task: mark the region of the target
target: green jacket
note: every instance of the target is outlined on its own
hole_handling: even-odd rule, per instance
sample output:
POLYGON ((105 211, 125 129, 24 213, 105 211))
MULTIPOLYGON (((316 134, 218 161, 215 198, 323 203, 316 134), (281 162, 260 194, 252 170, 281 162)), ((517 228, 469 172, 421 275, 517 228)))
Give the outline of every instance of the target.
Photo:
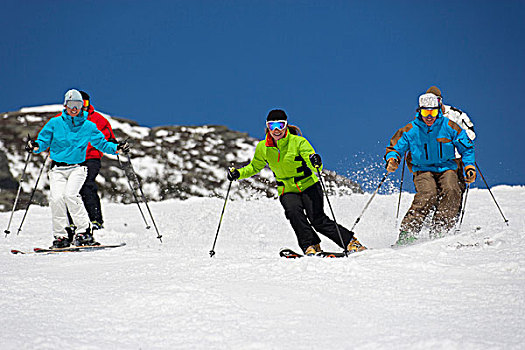
POLYGON ((291 134, 288 129, 286 135, 275 143, 272 137, 268 134, 265 140, 261 140, 256 147, 255 154, 250 164, 238 170, 240 174, 240 179, 251 177, 259 172, 268 164, 275 176, 277 182, 279 195, 292 192, 298 193, 303 191, 319 181, 316 175, 316 170, 310 163, 309 156, 315 152, 313 148, 310 144, 304 137, 291 134))

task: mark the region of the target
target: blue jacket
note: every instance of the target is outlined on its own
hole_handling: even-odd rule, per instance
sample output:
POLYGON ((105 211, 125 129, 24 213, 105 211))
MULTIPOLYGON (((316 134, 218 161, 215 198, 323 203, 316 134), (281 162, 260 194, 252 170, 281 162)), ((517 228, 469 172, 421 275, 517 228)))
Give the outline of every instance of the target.
POLYGON ((84 162, 86 158, 86 151, 89 143, 97 149, 105 153, 116 154, 117 144, 106 141, 103 133, 99 131, 94 123, 87 120, 87 112, 83 111, 76 117, 72 117, 64 110, 60 116, 50 119, 48 123, 42 128, 37 138, 39 150, 34 153, 40 153, 50 147, 50 156, 53 161, 71 164, 78 164, 84 162))
POLYGON ((441 110, 435 121, 430 127, 425 124, 418 113, 413 121, 403 128, 398 130, 391 140, 384 159, 397 158, 399 161, 407 151, 411 152, 412 171, 420 171, 443 172, 447 170, 457 170, 457 164, 455 161, 455 153, 454 148, 456 148, 461 155, 464 166, 475 164, 474 147, 472 142, 468 137, 465 131, 456 124, 443 116, 441 110))

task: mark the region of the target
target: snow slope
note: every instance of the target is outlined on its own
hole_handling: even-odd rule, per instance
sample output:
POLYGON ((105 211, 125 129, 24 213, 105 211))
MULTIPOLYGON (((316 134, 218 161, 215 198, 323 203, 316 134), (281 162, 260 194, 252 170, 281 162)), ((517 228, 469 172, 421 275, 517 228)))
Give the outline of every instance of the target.
MULTIPOLYGON (((126 247, 106 251, 49 255, 12 255, 8 250, 50 245, 50 208, 32 207, 20 236, 15 236, 23 211, 16 211, 9 237, 0 239, 0 349, 281 349, 290 347, 304 349, 332 348, 355 349, 523 349, 525 342, 525 187, 499 186, 492 189, 511 225, 506 227, 487 190, 470 191, 462 233, 433 241, 423 239, 418 245, 396 250, 388 248, 396 240, 395 223, 396 195, 378 195, 355 230, 359 240, 373 249, 345 259, 304 258, 296 261, 278 258, 279 248, 286 246, 297 249, 294 235, 277 200, 228 201, 213 259, 209 256, 223 203, 221 199, 194 198, 183 201, 174 200, 149 204, 164 239, 161 245, 152 229, 147 231, 136 206, 104 203, 107 229, 96 236, 103 243, 128 242, 126 247)), ((370 195, 354 195, 331 199, 338 221, 350 228, 370 195)), ((402 213, 408 208, 413 195, 403 194, 402 213)), ((335 245, 324 238, 322 246, 327 250, 335 249, 335 245)), ((0 213, 0 222, 6 226, 10 213, 0 213)))

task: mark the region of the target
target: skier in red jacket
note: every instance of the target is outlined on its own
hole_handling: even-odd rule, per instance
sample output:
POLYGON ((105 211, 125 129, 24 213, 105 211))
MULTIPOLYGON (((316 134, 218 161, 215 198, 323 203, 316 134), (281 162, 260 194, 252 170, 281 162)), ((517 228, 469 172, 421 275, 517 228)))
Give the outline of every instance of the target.
MULTIPOLYGON (((80 193, 92 225, 92 229, 99 229, 103 228, 103 221, 101 209, 100 199, 97 192, 98 188, 95 179, 99 172, 101 167, 101 160, 103 153, 94 148, 90 143, 87 148, 86 159, 86 165, 88 169, 87 177, 83 186, 80 191, 80 193)), ((84 102, 83 109, 88 112, 88 120, 92 121, 105 136, 106 140, 117 143, 111 126, 107 119, 99 113, 95 111, 94 107, 90 103, 90 97, 85 91, 80 91, 84 102)))

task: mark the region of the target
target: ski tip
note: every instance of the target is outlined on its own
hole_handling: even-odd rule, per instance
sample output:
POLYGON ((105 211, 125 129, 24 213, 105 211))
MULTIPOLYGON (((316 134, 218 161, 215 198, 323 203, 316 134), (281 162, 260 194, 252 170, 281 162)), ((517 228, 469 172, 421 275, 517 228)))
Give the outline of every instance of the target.
POLYGON ((11 252, 13 254, 25 254, 25 253, 19 250, 12 249, 11 252))
POLYGON ((282 249, 281 249, 279 253, 280 257, 283 257, 289 259, 294 259, 303 257, 303 255, 301 254, 299 254, 290 249, 284 248, 282 249))

